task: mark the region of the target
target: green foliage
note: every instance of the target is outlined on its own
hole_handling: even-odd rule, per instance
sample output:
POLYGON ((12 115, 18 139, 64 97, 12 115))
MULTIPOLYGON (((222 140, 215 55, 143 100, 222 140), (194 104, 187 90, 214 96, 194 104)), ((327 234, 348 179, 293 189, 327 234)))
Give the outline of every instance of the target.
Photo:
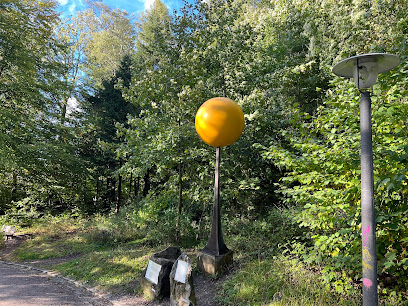
MULTIPOLYGON (((132 244, 136 246, 141 245, 146 245, 153 246, 171 243, 176 243, 176 225, 175 221, 177 214, 175 206, 176 196, 162 194, 160 195, 151 195, 138 203, 138 209, 130 206, 125 206, 119 213, 108 216, 100 216, 95 219, 92 229, 87 236, 90 242, 109 246, 113 246, 122 243, 132 244)), ((195 237, 197 230, 198 224, 192 221, 190 215, 183 214, 179 222, 181 240, 179 241, 180 245, 188 247, 195 245, 196 241, 195 237)))
POLYGON ((28 111, 27 107, 31 106, 42 110, 50 102, 43 93, 55 89, 55 85, 58 74, 54 75, 61 67, 60 63, 55 61, 55 54, 60 48, 53 33, 54 27, 58 22, 58 17, 54 11, 56 7, 55 2, 46 0, 33 1, 1 0, 0 7, 2 13, 0 39, 1 43, 0 54, 0 80, 1 114, 6 116, 18 115, 28 111), (18 101, 23 103, 15 103, 18 101))
POLYGON ((145 227, 142 221, 139 217, 137 211, 132 210, 128 209, 123 209, 119 214, 115 214, 108 216, 96 216, 92 226, 91 230, 87 236, 87 238, 90 242, 109 246, 113 246, 119 243, 134 241, 135 242, 142 242, 146 233, 144 230, 145 227))
POLYGON ((30 198, 24 198, 16 203, 8 210, 6 212, 4 219, 8 222, 24 227, 27 226, 32 226, 36 220, 40 217, 40 213, 36 209, 37 204, 32 205, 30 198))
MULTIPOLYGON (((272 256, 283 244, 307 264, 319 266, 320 278, 345 297, 353 290, 353 284, 360 281, 361 255, 358 92, 351 82, 338 79, 330 72, 333 64, 348 56, 369 52, 387 52, 401 55, 402 63, 399 68, 381 77, 373 92, 373 131, 379 276, 382 299, 391 303, 405 301, 401 292, 407 292, 407 176, 408 170, 407 115, 407 20, 405 0, 360 1, 299 0, 257 1, 235 0, 188 3, 174 15, 158 0, 132 24, 127 13, 96 2, 73 20, 61 23, 56 14, 54 1, 13 1, 1 1, 0 40, 0 212, 8 222, 31 226, 40 215, 74 209, 89 213, 99 213, 98 222, 83 228, 80 243, 88 242, 91 248, 109 248, 117 244, 152 245, 174 242, 187 246, 202 246, 208 236, 211 217, 214 151, 200 140, 194 129, 194 115, 202 103, 215 96, 226 96, 236 101, 245 113, 246 127, 239 142, 221 150, 221 202, 227 242, 235 250, 241 250, 239 262, 259 258, 259 266, 248 266, 250 271, 269 267, 272 256), (72 111, 74 96, 81 111, 72 111), (109 216, 115 202, 118 214, 109 216), (247 244, 249 233, 256 233, 247 244), (281 207, 297 207, 287 211, 281 207)), ((71 241, 65 254, 80 251, 79 242, 71 241)), ((261 303, 244 294, 236 303, 261 303)), ((49 237, 37 243, 45 248, 55 242, 49 237)), ((296 270, 296 265, 277 257, 276 261, 296 270)), ((58 246, 46 256, 56 256, 64 246, 58 246)), ((229 289, 236 296, 239 289, 234 285, 229 289)))
MULTIPOLYGON (((292 131, 283 131, 282 136, 286 139, 285 143, 273 141, 263 154, 266 159, 273 159, 280 167, 285 167, 288 171, 282 181, 281 192, 288 200, 302 204, 303 210, 297 217, 299 226, 310 228, 314 245, 301 253, 305 261, 316 264, 325 263, 322 278, 340 291, 347 290, 349 279, 357 280, 361 268, 360 207, 359 203, 360 193, 358 100, 359 96, 352 84, 336 82, 334 91, 330 91, 327 104, 319 109, 316 118, 306 123, 300 124, 301 120, 297 118, 293 122, 299 126, 292 131), (334 271, 347 273, 347 277, 334 271)), ((405 278, 406 274, 405 259, 407 255, 405 238, 407 231, 406 173, 407 165, 405 158, 408 146, 404 136, 408 132, 405 125, 400 125, 401 119, 407 111, 406 102, 395 99, 393 87, 386 92, 376 89, 372 98, 373 110, 373 132, 375 189, 376 193, 378 255, 379 262, 380 286, 386 286, 384 280, 392 275, 405 278)), ((406 290, 404 283, 397 282, 400 290, 406 290)))
POLYGON ((122 92, 129 86, 131 75, 130 68, 132 64, 132 60, 129 56, 125 56, 122 60, 115 76, 103 81, 100 88, 92 95, 88 95, 83 104, 83 108, 87 115, 81 128, 82 132, 79 147, 82 158, 87 159, 90 170, 90 185, 87 191, 89 194, 93 195, 92 199, 88 198, 84 206, 89 213, 104 212, 110 212, 112 204, 116 199, 117 205, 117 210, 119 210, 122 199, 122 187, 116 192, 116 182, 122 179, 118 170, 121 166, 122 160, 117 156, 116 152, 121 145, 123 138, 121 134, 117 132, 118 126, 127 127, 127 116, 130 114, 136 114, 140 111, 131 104, 126 102, 122 96, 122 92), (106 185, 103 183, 106 179, 106 185))
POLYGON ((102 2, 97 1, 91 3, 87 9, 78 13, 72 21, 73 26, 78 36, 78 41, 82 47, 80 50, 84 58, 81 63, 81 68, 86 74, 88 83, 92 84, 92 88, 100 88, 104 81, 108 81, 113 77, 115 77, 121 62, 124 57, 132 55, 134 50, 135 30, 132 25, 132 17, 126 11, 119 9, 113 9, 102 2))
POLYGON ((288 209, 278 208, 273 208, 268 213, 261 216, 254 211, 250 211, 246 214, 224 217, 225 225, 225 234, 229 247, 238 253, 234 258, 242 262, 247 262, 255 259, 259 260, 276 255, 281 252, 281 249, 290 247, 294 238, 302 235, 302 229, 298 227, 297 223, 294 219, 299 212, 292 208, 288 209))
MULTIPOLYGON (((306 109, 298 102, 299 111, 291 113, 286 127, 270 137, 270 144, 266 146, 257 145, 258 149, 264 147, 263 157, 286 172, 279 186, 280 192, 288 204, 295 202, 301 204, 302 211, 296 218, 300 226, 309 229, 303 239, 312 238, 313 244, 293 243, 294 251, 308 263, 323 264, 322 279, 339 292, 349 292, 351 281, 358 281, 361 274, 361 253, 359 141, 359 94, 352 83, 334 79, 329 90, 317 89, 326 94, 323 105, 313 114, 303 113, 306 109)), ((386 51, 402 55, 403 63, 396 71, 381 77, 373 92, 373 121, 374 167, 377 216, 377 232, 380 286, 393 286, 398 291, 406 291, 406 243, 404 239, 406 235, 407 201, 405 194, 407 177, 406 148, 406 120, 406 98, 403 93, 406 86, 406 48, 401 39, 405 31, 396 25, 406 18, 398 14, 401 3, 384 1, 373 4, 365 1, 349 3, 344 1, 335 5, 343 9, 330 9, 334 4, 327 1, 311 2, 278 2, 274 8, 278 21, 295 20, 304 26, 299 30, 308 45, 307 57, 315 58, 321 68, 326 69, 326 65, 350 55, 372 51, 386 51), (390 27, 396 29, 391 36, 386 34, 390 27), (405 279, 398 282, 395 276, 405 279), (368 29, 375 29, 376 34, 368 29), (395 16, 400 18, 397 23, 395 16)), ((297 73, 304 71, 301 64, 292 72, 297 73)))
POLYGON ((65 46, 57 36, 54 30, 58 27, 60 20, 55 12, 56 2, 46 1, 2 1, 0 5, 2 13, 1 23, 0 74, 0 116, 1 120, 0 131, 0 174, 2 196, 0 207, 2 214, 15 204, 29 197, 34 204, 40 202, 48 206, 57 205, 56 210, 65 209, 75 200, 75 181, 81 180, 84 175, 83 162, 76 157, 73 136, 74 128, 67 128, 72 122, 66 118, 66 94, 72 90, 62 80, 66 74, 67 68, 59 56, 65 52, 65 46))
POLYGON ((343 297, 330 291, 320 280, 318 276, 300 261, 296 259, 292 259, 284 255, 280 255, 269 259, 259 261, 255 261, 245 266, 232 277, 223 283, 222 287, 217 297, 218 301, 223 305, 332 305, 356 305, 361 303, 360 298, 356 293, 348 298, 343 297))

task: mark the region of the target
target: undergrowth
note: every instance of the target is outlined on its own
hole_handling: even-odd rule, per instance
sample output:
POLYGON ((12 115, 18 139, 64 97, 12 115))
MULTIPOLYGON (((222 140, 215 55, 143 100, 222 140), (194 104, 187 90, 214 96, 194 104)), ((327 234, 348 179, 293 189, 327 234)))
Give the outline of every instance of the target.
POLYGON ((357 294, 346 297, 336 294, 321 282, 318 275, 301 262, 295 258, 290 258, 285 254, 258 261, 258 259, 246 265, 241 269, 232 277, 223 283, 218 296, 218 302, 223 305, 331 305, 359 305, 361 302, 357 294))
MULTIPOLYGON (((66 215, 57 217, 46 216, 35 222, 29 228, 20 228, 21 232, 29 233, 33 236, 13 253, 13 258, 20 261, 41 260, 56 258, 65 258, 64 262, 59 264, 48 264, 47 268, 55 270, 67 276, 109 292, 124 292, 132 294, 140 294, 139 280, 141 272, 146 266, 150 255, 170 245, 179 245, 185 249, 201 249, 206 241, 209 231, 209 225, 202 228, 203 233, 197 234, 193 229, 195 225, 187 214, 181 218, 181 238, 178 244, 176 240, 173 213, 167 207, 160 219, 146 209, 136 210, 131 207, 125 207, 120 213, 107 216, 94 216, 90 218, 66 215)), ((242 215, 233 217, 224 215, 223 223, 225 241, 228 247, 234 251, 234 266, 230 275, 220 288, 217 298, 219 305, 359 305, 361 301, 361 293, 357 282, 350 281, 347 290, 337 290, 335 283, 328 281, 323 262, 321 266, 308 264, 301 259, 307 255, 307 248, 303 248, 303 256, 300 256, 300 245, 307 245, 310 234, 300 228, 294 218, 298 213, 295 209, 273 209, 261 216, 254 214, 242 215)), ((381 287, 380 303, 384 305, 401 305, 403 291, 399 296, 385 295, 381 287)), ((346 279, 347 275, 338 275, 346 279)))

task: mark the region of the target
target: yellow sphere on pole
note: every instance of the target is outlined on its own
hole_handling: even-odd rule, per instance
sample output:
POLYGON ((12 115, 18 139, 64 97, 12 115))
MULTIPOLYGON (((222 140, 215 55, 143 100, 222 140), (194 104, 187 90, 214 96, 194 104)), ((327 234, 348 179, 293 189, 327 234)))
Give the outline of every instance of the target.
POLYGON ((243 131, 245 124, 244 115, 240 106, 230 99, 223 97, 217 97, 209 100, 202 104, 197 113, 195 119, 195 124, 196 130, 201 139, 208 144, 214 147, 222 147, 230 145, 239 139, 243 131))

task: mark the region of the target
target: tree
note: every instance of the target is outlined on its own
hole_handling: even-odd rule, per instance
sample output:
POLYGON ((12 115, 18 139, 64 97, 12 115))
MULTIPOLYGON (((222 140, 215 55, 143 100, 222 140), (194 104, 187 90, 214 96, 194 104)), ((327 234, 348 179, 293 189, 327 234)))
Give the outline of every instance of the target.
POLYGON ((11 195, 2 202, 2 210, 9 207, 11 200, 15 202, 27 197, 32 198, 31 205, 49 206, 58 201, 63 207, 67 203, 61 199, 72 196, 71 190, 66 189, 76 179, 71 178, 83 172, 70 142, 71 136, 69 128, 60 122, 60 110, 58 102, 67 89, 61 81, 67 67, 57 60, 60 53, 64 53, 64 47, 54 33, 60 21, 55 11, 57 5, 52 1, 0 1, 2 13, 1 23, 0 96, 1 135, 0 140, 0 167, 6 188, 11 188, 11 195))
MULTIPOLYGON (((249 80, 254 76, 252 59, 254 58, 252 45, 258 38, 259 32, 252 29, 250 21, 245 21, 243 17, 247 7, 240 8, 242 3, 223 3, 217 6, 202 3, 195 5, 186 5, 180 16, 176 16, 171 20, 162 3, 156 1, 154 6, 142 18, 132 81, 126 96, 129 101, 142 108, 141 114, 129 119, 130 128, 124 131, 127 142, 122 148, 122 152, 130 157, 124 168, 129 169, 137 176, 145 178, 145 186, 154 179, 154 194, 165 194, 173 200, 173 206, 164 209, 176 211, 178 224, 183 210, 183 215, 200 221, 210 215, 213 177, 210 166, 214 159, 212 150, 199 139, 194 129, 194 117, 199 106, 209 98, 220 95, 228 95, 242 103, 256 88, 249 80)), ((262 159, 251 147, 252 140, 249 135, 242 146, 230 147, 224 159, 225 165, 224 195, 227 202, 234 203, 228 207, 237 208, 259 187, 262 159)))
MULTIPOLYGON (((92 177, 91 181, 86 184, 88 194, 86 202, 86 209, 91 212, 98 210, 110 210, 110 204, 114 201, 116 190, 116 177, 120 183, 121 177, 116 171, 120 163, 116 157, 115 151, 120 141, 116 134, 116 124, 125 124, 127 114, 134 111, 130 104, 123 101, 121 87, 127 87, 130 79, 130 73, 131 57, 134 51, 134 31, 129 14, 125 11, 111 8, 101 2, 88 2, 88 8, 70 20, 65 20, 65 25, 59 30, 64 41, 68 43, 69 51, 61 56, 61 60, 69 65, 70 69, 67 74, 65 80, 67 84, 71 85, 72 90, 66 97, 65 102, 75 97, 83 111, 79 120, 80 130, 78 141, 83 142, 78 145, 81 156, 87 160, 92 177), (101 183, 102 179, 107 179, 106 186, 101 183)), ((119 210, 121 188, 119 188, 117 199, 117 210, 119 210)))
POLYGON ((126 126, 127 118, 130 114, 136 114, 138 111, 133 105, 125 101, 122 95, 122 90, 126 89, 129 85, 131 77, 131 59, 127 56, 123 60, 121 65, 115 75, 108 81, 103 81, 102 87, 93 94, 88 96, 84 105, 87 118, 83 125, 83 130, 81 151, 84 157, 88 159, 93 170, 94 186, 96 186, 95 195, 95 199, 100 199, 104 202, 99 204, 99 200, 93 202, 96 206, 89 210, 110 210, 110 204, 117 200, 116 210, 118 213, 120 206, 122 189, 121 191, 122 174, 118 173, 118 169, 121 165, 122 161, 116 157, 116 151, 124 139, 117 133, 118 125, 126 126), (101 187, 99 182, 101 178, 106 178, 106 188, 101 187), (119 184, 117 192, 116 189, 116 177, 119 184))
POLYGON ((78 32, 79 32, 84 45, 83 52, 84 50, 85 63, 82 68, 88 77, 91 84, 98 89, 101 86, 103 81, 109 81, 111 77, 114 77, 120 66, 120 64, 124 57, 132 55, 134 51, 135 32, 131 22, 132 17, 124 10, 116 9, 112 9, 102 2, 92 2, 89 8, 79 13, 74 22, 78 32))
POLYGON ((54 102, 59 108, 62 123, 64 123, 68 118, 69 107, 73 107, 69 103, 75 102, 79 104, 85 93, 90 88, 86 84, 82 69, 85 65, 85 42, 84 35, 79 30, 77 20, 63 19, 56 30, 56 34, 60 42, 64 47, 57 55, 57 61, 65 67, 64 73, 60 80, 62 88, 58 96, 53 96, 54 102))
MULTIPOLYGON (((286 197, 287 204, 298 204, 301 209, 297 218, 300 226, 307 228, 303 239, 311 241, 311 246, 302 246, 298 243, 293 243, 293 247, 301 252, 305 261, 324 265, 323 278, 339 292, 350 289, 352 280, 358 279, 361 268, 361 248, 359 154, 359 95, 352 82, 336 79, 332 76, 330 88, 323 90, 325 97, 313 117, 301 112, 292 113, 291 127, 277 132, 270 140, 270 144, 264 147, 263 156, 287 172, 281 180, 280 192, 286 197), (336 277, 338 271, 342 271, 342 277, 336 277)), ((399 115, 406 116, 406 98, 401 92, 406 79, 405 63, 395 71, 380 78, 373 91, 374 170, 376 194, 379 272, 380 283, 387 278, 403 277, 406 269, 406 242, 403 238, 407 231, 406 222, 406 151, 405 130, 399 115)), ((406 33, 406 28, 400 26, 406 18, 399 14, 403 2, 379 2, 359 1, 351 3, 346 1, 334 4, 330 1, 302 2, 287 2, 281 1, 273 8, 279 13, 284 12, 287 21, 291 15, 303 24, 299 32, 308 38, 306 55, 315 59, 321 70, 329 70, 334 62, 352 55, 371 52, 388 52, 400 54, 405 59, 407 51, 405 44, 401 39, 406 33), (390 34, 390 27, 396 30, 390 34)), ((398 291, 406 290, 406 281, 398 283, 398 291)))

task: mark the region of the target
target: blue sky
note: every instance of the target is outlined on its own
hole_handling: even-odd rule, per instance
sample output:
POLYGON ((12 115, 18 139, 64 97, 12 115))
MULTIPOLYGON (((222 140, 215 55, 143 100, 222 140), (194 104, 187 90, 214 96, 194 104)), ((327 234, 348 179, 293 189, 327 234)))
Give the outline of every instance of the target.
MULTIPOLYGON (((151 6, 154 0, 104 0, 103 2, 107 5, 114 9, 117 8, 128 11, 127 12, 136 16, 151 6)), ((85 9, 85 0, 57 0, 59 4, 59 10, 62 14, 63 17, 75 16, 77 12, 85 9)), ((174 9, 178 9, 183 6, 183 2, 180 0, 161 0, 168 8, 170 13, 172 13, 174 9)), ((80 112, 79 104, 75 98, 70 98, 68 101, 68 108, 67 112, 69 113, 75 110, 80 112)))
MULTIPOLYGON (((151 6, 154 0, 104 0, 103 2, 109 6, 113 8, 117 8, 125 10, 129 13, 134 13, 136 17, 140 12, 145 10, 151 6)), ((71 15, 75 15, 77 11, 82 11, 85 7, 85 0, 57 0, 60 6, 59 10, 62 14, 62 16, 67 17, 71 15)), ((182 1, 180 0, 161 0, 165 3, 171 14, 174 9, 178 9, 183 6, 182 1)))

